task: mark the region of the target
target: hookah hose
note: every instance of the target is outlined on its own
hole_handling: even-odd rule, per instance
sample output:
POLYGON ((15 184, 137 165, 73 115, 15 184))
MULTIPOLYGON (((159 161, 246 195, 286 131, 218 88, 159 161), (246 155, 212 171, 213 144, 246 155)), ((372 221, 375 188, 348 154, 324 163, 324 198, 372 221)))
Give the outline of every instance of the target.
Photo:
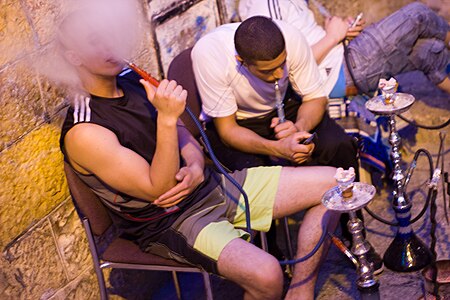
POLYGON ((437 279, 437 273, 436 260, 437 256, 436 249, 435 250, 437 241, 436 236, 436 229, 437 225, 436 220, 436 210, 437 212, 436 202, 437 190, 436 185, 433 190, 433 197, 430 208, 430 218, 431 226, 430 235, 431 237, 430 250, 432 254, 432 260, 430 268, 431 268, 431 279, 433 283, 433 293, 436 297, 436 299, 441 299, 438 295, 439 291, 439 287, 436 283, 437 279))
MULTIPOLYGON (((412 176, 413 172, 417 165, 417 159, 422 152, 427 158, 429 163, 430 177, 431 181, 433 177, 433 166, 432 157, 430 153, 425 149, 420 148, 416 151, 412 162, 410 165, 406 175, 404 189, 406 190, 408 184, 412 176)), ((414 223, 420 219, 426 211, 433 196, 433 191, 431 187, 430 187, 425 203, 422 209, 419 213, 415 218, 411 219, 410 224, 414 223)), ((368 214, 375 219, 380 222, 392 226, 398 226, 398 222, 394 222, 386 220, 383 218, 377 215, 366 206, 365 209, 368 214)))
MULTIPOLYGON (((224 168, 215 155, 208 138, 203 127, 196 116, 194 114, 189 108, 190 107, 186 106, 185 110, 189 115, 194 122, 194 123, 199 130, 200 135, 202 136, 203 142, 209 154, 212 161, 219 171, 221 173, 240 191, 244 199, 245 205, 246 226, 246 230, 251 233, 250 214, 250 209, 248 197, 246 193, 240 184, 232 177, 228 173, 224 168)), ((232 200, 239 204, 238 200, 232 200)), ((250 237, 252 241, 251 234, 250 237)))
MULTIPOLYGON (((222 174, 234 184, 240 191, 243 195, 246 207, 245 212, 248 232, 251 232, 250 221, 250 208, 247 195, 243 189, 227 172, 219 161, 215 155, 208 138, 203 127, 197 118, 190 109, 186 106, 185 110, 189 115, 199 130, 201 136, 204 144, 208 151, 211 159, 222 174)), ((303 257, 291 260, 285 260, 283 261, 279 260, 280 265, 291 265, 299 263, 305 261, 314 255, 318 251, 322 244, 327 234, 327 230, 324 229, 320 238, 318 242, 312 250, 307 254, 303 257)))
MULTIPOLYGON (((199 120, 189 108, 187 105, 185 109, 188 114, 193 121, 197 128, 198 128, 204 144, 208 151, 211 159, 218 170, 222 174, 240 191, 244 199, 245 206, 246 226, 247 233, 251 233, 250 209, 248 197, 246 193, 243 189, 241 185, 232 177, 228 173, 224 168, 215 155, 208 138, 199 120)), ((318 242, 315 246, 311 251, 311 252, 302 257, 293 260, 279 261, 280 265, 295 264, 305 261, 314 255, 318 251, 322 244, 327 234, 326 228, 324 229, 320 238, 318 242)), ((125 60, 128 66, 141 76, 144 79, 148 81, 153 85, 157 87, 159 84, 159 82, 144 70, 138 67, 133 63, 125 60)), ((252 243, 252 238, 250 234, 250 239, 252 243)), ((238 201, 233 199, 233 201, 238 202, 238 201)))
POLYGON ((440 159, 442 158, 441 164, 440 175, 444 177, 442 181, 443 202, 444 208, 444 213, 446 220, 448 226, 449 223, 448 213, 447 206, 447 196, 450 192, 448 185, 447 188, 447 194, 446 191, 446 183, 449 184, 448 177, 448 172, 445 171, 444 155, 445 151, 445 143, 446 133, 441 131, 440 133, 439 131, 440 144, 437 161, 436 164, 436 168, 440 167, 439 166, 440 159))
POLYGON ((419 124, 416 121, 410 120, 401 115, 398 115, 399 118, 408 123, 419 128, 421 128, 431 130, 436 130, 441 129, 449 125, 450 123, 450 119, 439 125, 434 125, 434 126, 419 124))
MULTIPOLYGON (((439 287, 437 283, 438 272, 436 264, 437 253, 436 252, 436 230, 437 224, 436 219, 437 205, 436 207, 437 187, 440 176, 443 172, 444 164, 444 144, 445 134, 441 132, 440 135, 440 145, 436 165, 437 167, 433 175, 433 177, 429 185, 432 191, 433 195, 431 204, 430 209, 430 221, 431 225, 430 234, 431 237, 430 250, 432 254, 432 261, 430 267, 431 274, 431 278, 433 285, 433 295, 435 295, 436 299, 440 299, 439 294, 439 287), (443 169, 439 170, 439 163, 442 156, 442 168, 443 169)), ((448 219, 446 207, 445 194, 445 189, 443 189, 444 197, 444 205, 445 215, 448 225, 448 219)))
MULTIPOLYGON (((250 235, 250 239, 252 242, 251 229, 250 212, 250 208, 247 194, 246 193, 238 182, 234 178, 229 175, 220 163, 216 157, 209 142, 202 126, 195 115, 193 113, 186 105, 185 109, 194 122, 194 123, 198 128, 201 135, 204 140, 204 144, 209 152, 211 159, 219 171, 221 173, 240 191, 244 199, 245 206, 246 226, 246 230, 250 235)), ((153 77, 144 70, 139 67, 135 64, 127 60, 124 60, 130 68, 140 75, 143 79, 147 81, 154 86, 157 87, 159 86, 159 82, 153 77)), ((238 200, 233 199, 234 200, 239 206, 238 200)))

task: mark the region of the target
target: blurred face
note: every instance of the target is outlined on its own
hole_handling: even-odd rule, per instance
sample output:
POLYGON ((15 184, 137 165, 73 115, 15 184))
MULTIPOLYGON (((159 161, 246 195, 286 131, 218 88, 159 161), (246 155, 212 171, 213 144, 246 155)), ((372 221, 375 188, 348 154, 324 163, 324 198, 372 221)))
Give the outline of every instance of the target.
POLYGON ((113 11, 103 10, 101 14, 97 10, 93 11, 94 6, 71 15, 62 25, 60 31, 60 39, 64 47, 66 59, 80 70, 96 75, 105 76, 115 76, 120 72, 125 64, 123 59, 127 59, 131 56, 132 50, 136 44, 136 37, 133 33, 136 27, 135 18, 128 17, 128 18, 117 16, 118 12, 121 12, 121 7, 117 8, 113 11))
POLYGON ((268 61, 256 61, 249 63, 244 63, 247 67, 250 72, 251 73, 258 78, 266 82, 274 82, 277 80, 282 78, 284 74, 284 69, 286 62, 287 54, 285 49, 278 57, 272 60, 268 61))
POLYGON ((109 38, 104 36, 99 33, 94 31, 84 32, 74 37, 71 43, 72 46, 68 49, 69 54, 72 55, 73 60, 77 66, 86 70, 96 75, 115 76, 120 72, 124 65, 124 63, 119 55, 114 52, 114 47, 109 38))

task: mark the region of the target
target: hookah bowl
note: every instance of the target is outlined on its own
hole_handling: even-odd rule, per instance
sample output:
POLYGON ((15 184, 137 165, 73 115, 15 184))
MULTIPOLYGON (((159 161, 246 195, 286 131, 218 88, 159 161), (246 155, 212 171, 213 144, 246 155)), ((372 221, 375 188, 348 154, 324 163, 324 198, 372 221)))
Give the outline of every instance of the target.
POLYGON ((322 204, 329 210, 349 214, 350 219, 347 225, 352 236, 353 245, 351 251, 357 258, 358 262, 357 267, 357 285, 363 300, 375 300, 379 299, 379 282, 374 278, 373 271, 373 267, 368 261, 366 256, 370 249, 370 244, 364 239, 363 232, 364 226, 362 222, 356 215, 356 211, 367 205, 374 197, 376 190, 373 185, 357 182, 353 182, 355 178, 354 174, 354 170, 343 171, 340 167, 335 177, 339 184, 327 191, 322 198, 322 204))
POLYGON ((385 266, 392 270, 400 272, 407 272, 419 270, 430 264, 432 260, 432 253, 427 247, 414 233, 411 226, 411 210, 412 204, 407 196, 404 192, 404 176, 400 166, 401 156, 399 149, 401 143, 401 139, 396 129, 396 125, 395 116, 407 110, 411 107, 415 100, 412 95, 404 93, 396 93, 390 86, 389 89, 382 89, 382 94, 372 98, 366 102, 366 108, 373 113, 379 115, 384 115, 389 117, 389 142, 392 147, 390 155, 394 166, 393 175, 394 185, 392 206, 398 223, 398 228, 396 236, 386 251, 383 258, 385 266))

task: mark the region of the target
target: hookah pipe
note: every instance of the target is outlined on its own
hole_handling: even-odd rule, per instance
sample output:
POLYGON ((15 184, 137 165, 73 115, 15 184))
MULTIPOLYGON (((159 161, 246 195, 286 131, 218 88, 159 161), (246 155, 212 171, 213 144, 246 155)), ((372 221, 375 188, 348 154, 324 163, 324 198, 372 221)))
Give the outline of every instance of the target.
MULTIPOLYGON (((419 154, 424 153, 428 158, 430 169, 430 182, 438 182, 441 172, 438 168, 434 171, 432 158, 429 152, 423 149, 419 149, 415 154, 415 158, 408 171, 405 178, 400 166, 401 156, 399 149, 401 139, 396 129, 396 125, 395 116, 409 109, 415 100, 413 96, 408 94, 396 92, 397 84, 396 79, 392 78, 390 80, 380 79, 379 87, 382 89, 382 95, 374 97, 368 100, 365 105, 368 110, 375 114, 389 116, 389 128, 390 130, 389 141, 392 146, 391 153, 391 157, 394 164, 393 176, 394 184, 392 207, 394 209, 397 223, 389 222, 380 218, 366 209, 372 217, 384 223, 398 227, 396 236, 385 252, 384 257, 384 262, 387 267, 392 270, 402 272, 415 271, 423 268, 433 262, 433 254, 419 238, 414 233, 411 226, 412 221, 416 221, 422 216, 430 202, 434 203, 438 192, 431 185, 425 206, 416 218, 411 221, 411 210, 412 204, 407 195, 406 191, 406 187, 410 180, 413 172, 416 166, 416 161, 419 154)), ((431 223, 435 222, 433 214, 431 214, 431 223)))

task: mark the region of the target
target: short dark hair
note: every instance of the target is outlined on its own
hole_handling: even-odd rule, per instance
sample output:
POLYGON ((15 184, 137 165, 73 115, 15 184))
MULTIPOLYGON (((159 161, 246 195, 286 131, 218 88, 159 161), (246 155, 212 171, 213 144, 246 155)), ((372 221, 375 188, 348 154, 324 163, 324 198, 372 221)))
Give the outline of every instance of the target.
POLYGON ((255 16, 245 20, 240 24, 235 33, 234 40, 236 51, 243 60, 249 62, 273 60, 281 54, 285 48, 285 41, 282 33, 278 26, 269 18, 262 16, 255 16))

